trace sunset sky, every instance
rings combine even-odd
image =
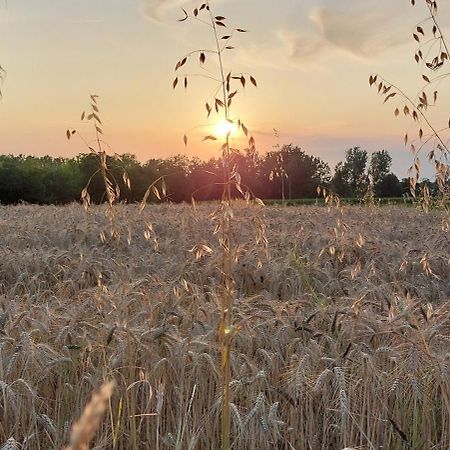
[[[87,107],[90,93],[99,94],[106,139],[117,153],[135,153],[140,161],[182,153],[207,158],[218,154],[217,145],[199,142],[210,129],[194,127],[211,124],[204,115],[204,102],[215,86],[199,79],[192,79],[186,94],[181,87],[174,92],[171,87],[174,65],[185,53],[198,48],[212,48],[213,42],[205,27],[199,23],[175,21],[182,16],[181,7],[191,9],[199,3],[180,0],[10,0],[0,3],[0,63],[7,71],[0,108],[0,153],[71,156],[84,151],[82,142],[65,140],[65,130],[70,127],[85,130],[79,115]],[[260,153],[269,150],[276,142],[272,134],[273,127],[280,131],[280,143],[295,143],[309,153],[322,157],[333,167],[344,155],[345,149],[358,145],[370,151],[388,149],[394,159],[394,171],[404,177],[412,155],[403,147],[403,137],[411,122],[393,117],[394,102],[383,106],[381,99],[368,86],[368,76],[376,71],[414,95],[423,84],[420,70],[412,60],[416,46],[411,36],[414,25],[427,16],[423,6],[411,7],[408,0],[212,0],[216,14],[227,16],[229,25],[249,29],[249,33],[239,35],[234,42],[237,49],[229,53],[226,65],[236,72],[251,72],[258,81],[259,89],[247,88],[236,101],[234,112],[253,130]],[[440,19],[446,30],[450,32],[450,1],[441,1]],[[448,108],[443,107],[434,113],[436,120],[446,124]],[[441,105],[449,104],[450,94],[447,83],[447,92],[441,91]],[[182,139],[184,132],[191,129],[189,147],[185,148]],[[204,71],[193,64],[185,69],[189,73]],[[217,67],[207,63],[206,68],[213,72]]]

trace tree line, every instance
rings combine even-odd
[[[320,158],[306,153],[300,148],[290,144],[261,155],[251,150],[233,151],[233,164],[240,177],[242,187],[261,199],[291,199],[316,197],[318,187],[327,187],[342,197],[364,197],[370,191],[377,197],[400,197],[409,191],[408,179],[399,180],[391,171],[391,156],[384,150],[373,153],[370,158],[366,151],[358,147],[347,150],[345,160],[336,165],[333,176],[328,164]],[[80,192],[87,184],[92,203],[104,202],[104,185],[99,169],[98,154],[81,154],[74,158],[65,158],[0,155],[0,203],[7,204],[22,202],[45,204],[62,204],[80,200]],[[166,200],[174,202],[191,201],[192,197],[199,201],[219,199],[223,191],[223,168],[221,159],[213,158],[207,161],[180,155],[166,158],[152,159],[144,163],[139,162],[134,155],[125,154],[108,158],[108,166],[120,189],[120,197],[122,201],[132,202],[141,201],[149,185],[164,176],[166,187]],[[429,183],[432,191],[434,183]]]

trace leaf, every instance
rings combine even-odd
[[[84,110],[81,116],[81,121],[83,121],[85,117],[85,113]]]
[[[184,79],[184,86],[186,90],[188,87],[188,79],[186,76]]]
[[[154,195],[155,195],[158,200],[161,200],[161,197],[159,191],[155,185],[152,186],[152,191]]]
[[[395,117],[397,117],[398,116],[400,112],[398,108],[396,108],[394,112]]]
[[[206,102],[205,107],[207,111],[207,117],[209,117],[211,113],[212,109],[212,107],[207,103]]]
[[[422,78],[428,83],[430,83],[430,79],[425,75],[422,75]]]
[[[182,67],[187,61],[187,57],[184,57],[182,60],[177,63],[175,67],[175,71]]]
[[[243,87],[245,88],[246,82],[246,80],[244,76],[241,76],[240,79],[240,81]]]
[[[92,115],[95,120],[102,125],[103,125],[98,115],[94,113]]]
[[[218,139],[216,137],[212,135],[207,135],[209,136],[205,136],[202,140],[203,141],[210,140],[214,140],[214,141]]]
[[[188,19],[189,16],[187,12],[183,7],[182,10],[185,15],[186,16],[181,19],[178,19],[179,22],[182,22]]]
[[[256,87],[257,87],[257,83],[256,79],[252,76],[250,76],[250,80],[252,84]]]
[[[217,16],[214,18],[218,21],[221,21],[226,20],[226,17],[222,16]]]
[[[425,104],[428,104],[428,101],[427,96],[425,92],[422,92],[423,99]]]
[[[172,84],[173,88],[174,89],[175,89],[177,85],[179,80],[178,81],[178,77],[176,77],[173,82]]]
[[[408,134],[405,134],[404,139],[405,146],[407,144],[408,140]]]
[[[219,21],[215,21],[216,25],[223,27],[227,27],[226,26],[223,22]]]
[[[245,33],[248,31],[244,29],[237,28],[236,31],[241,33]]]
[[[200,55],[199,59],[201,64],[205,63],[206,59],[206,56],[204,52],[201,52]]]
[[[122,179],[124,183],[127,187],[129,189],[131,188],[131,184],[128,174],[125,172],[123,172],[122,177]]]
[[[383,103],[385,103],[391,98],[397,95],[397,93],[395,92],[393,92],[389,94],[385,99]]]
[[[183,141],[185,146],[187,146],[188,140],[186,133],[183,137]]]
[[[222,36],[221,39],[223,40],[227,40],[231,38],[231,35],[224,35],[226,36]]]
[[[71,137],[71,133],[70,130],[67,130],[66,132],[66,136],[69,141]]]

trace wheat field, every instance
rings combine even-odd
[[[238,329],[231,354],[231,448],[238,450],[302,449],[450,449],[450,237],[443,227],[444,213],[399,207],[287,208],[249,206],[239,202],[234,209],[233,231],[238,257],[234,264],[235,293],[234,318]],[[221,259],[215,227],[214,205],[151,205],[140,214],[137,205],[115,206],[120,241],[107,239],[108,221],[104,205],[87,209],[77,205],[0,207],[0,387],[0,449],[62,449],[68,444],[70,429],[91,396],[105,380],[114,380],[116,386],[91,448],[99,449],[218,449],[220,432],[220,350],[216,333],[220,319]]]

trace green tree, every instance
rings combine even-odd
[[[372,154],[369,169],[369,175],[374,185],[380,182],[383,178],[389,174],[392,162],[392,158],[386,150],[378,151]]]
[[[367,191],[368,185],[368,177],[366,171],[368,156],[367,152],[359,147],[355,147],[346,151],[346,158],[344,162],[337,165],[335,169],[335,174],[332,183],[333,188],[339,195],[347,197],[363,197]]]

